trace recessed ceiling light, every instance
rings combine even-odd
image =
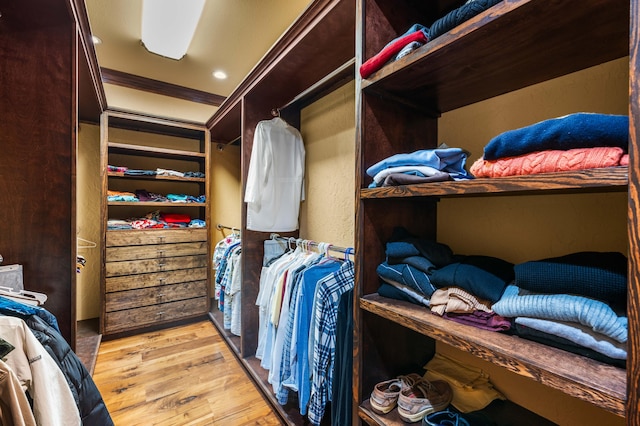
[[[92,41],[94,45],[98,45],[102,43],[102,40],[98,37],[94,35],[92,35]]]
[[[218,70],[212,73],[213,76],[218,79],[225,79],[227,78],[227,74],[224,71]]]

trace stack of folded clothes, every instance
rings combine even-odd
[[[539,122],[533,125],[505,132],[495,137],[485,146],[483,156],[472,164],[469,171],[476,177],[497,177],[571,171],[628,165],[629,116],[588,113],[576,113],[565,116]]]
[[[414,24],[403,34],[392,40],[377,54],[363,63],[360,68],[360,74],[362,78],[367,78],[386,64],[398,60],[412,52],[421,46],[433,40],[461,24],[493,6],[502,0],[467,0],[463,5],[449,12],[445,15],[432,23],[429,27],[419,24]]]
[[[564,256],[526,262],[514,266],[515,282],[509,285],[500,299],[491,307],[495,312],[506,317],[515,318],[516,333],[522,337],[537,341],[613,365],[624,366],[627,356],[627,318],[625,314],[627,283],[627,259],[623,254],[614,252],[578,252]]]
[[[493,331],[503,331],[511,328],[511,323],[491,310],[490,305],[499,300],[507,286],[514,279],[513,264],[494,257],[477,255],[473,256],[455,255],[447,245],[413,236],[403,228],[399,227],[394,230],[391,240],[386,244],[386,260],[379,264],[376,271],[382,282],[378,292],[382,296],[408,301],[429,306],[433,313],[457,322]]]
[[[368,186],[372,188],[386,186],[392,186],[452,180],[461,180],[473,178],[465,169],[465,165],[468,153],[460,148],[451,148],[442,143],[439,148],[420,150],[410,153],[396,154],[382,160],[368,168],[366,173],[373,178],[373,182]]]

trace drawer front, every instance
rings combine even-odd
[[[106,277],[147,273],[169,271],[183,269],[207,267],[207,255],[198,255],[196,256],[170,257],[171,258],[151,259],[116,262],[109,262],[105,264],[106,272]]]
[[[121,246],[145,245],[152,244],[165,244],[185,242],[203,241],[207,242],[207,229],[203,228],[189,228],[185,229],[160,229],[138,230],[115,230],[106,232],[106,247]]]
[[[117,247],[106,247],[106,262],[113,262],[131,260],[149,259],[193,255],[207,255],[207,241],[195,242],[169,244],[141,245]]]
[[[196,281],[170,285],[110,293],[106,294],[106,312],[112,312],[165,303],[205,296],[207,295],[206,281]]]
[[[115,312],[107,312],[105,316],[105,334],[115,333],[158,324],[204,314],[208,312],[208,301],[207,297],[201,297],[199,298],[179,301]]]
[[[192,281],[207,280],[207,267],[197,268],[135,275],[130,276],[126,275],[106,278],[105,289],[107,293],[167,285]]]

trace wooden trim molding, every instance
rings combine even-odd
[[[157,94],[205,104],[215,106],[220,106],[225,99],[223,96],[189,88],[139,76],[115,70],[101,67],[102,82]]]
[[[343,5],[343,14],[351,12],[352,5],[350,1],[341,4],[342,0],[314,0],[286,32],[282,35],[254,68],[249,73],[241,83],[207,122],[207,126],[210,130],[220,122],[231,111],[236,107],[238,103],[266,73],[276,66],[279,60],[284,56],[313,28],[333,10]],[[354,22],[352,14],[350,22]]]

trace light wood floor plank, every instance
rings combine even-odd
[[[208,320],[193,324],[102,342],[99,349],[93,376],[116,426],[227,426],[260,425],[269,426],[282,424],[224,342],[213,325]]]

